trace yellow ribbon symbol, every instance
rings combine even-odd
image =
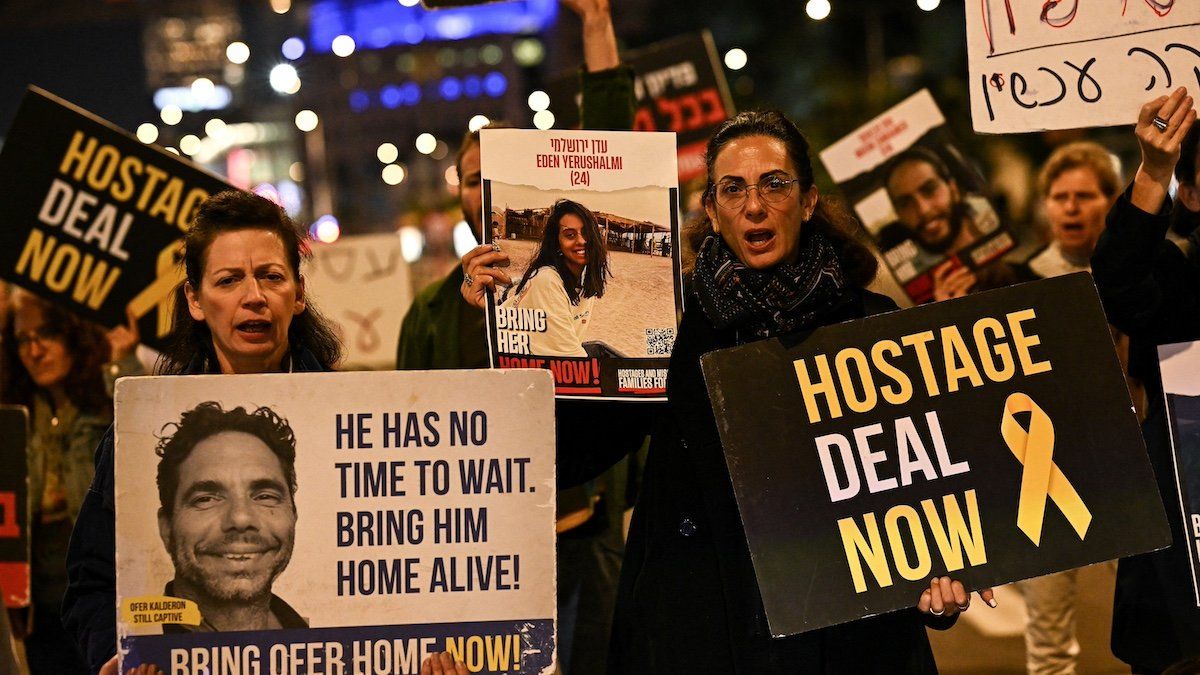
[[[156,326],[156,337],[163,337],[170,332],[174,311],[174,292],[184,280],[185,274],[179,261],[183,240],[179,239],[170,244],[160,252],[157,261],[157,271],[158,277],[128,304],[135,317],[140,318],[157,307],[158,311]]]
[[[1018,526],[1036,546],[1040,544],[1047,496],[1057,505],[1082,541],[1092,520],[1090,512],[1077,492],[1052,459],[1055,439],[1053,424],[1048,415],[1028,396],[1022,393],[1013,393],[1006,399],[1000,431],[1008,447],[1024,467],[1022,478],[1017,519]],[[1014,415],[1023,412],[1031,413],[1028,432],[1017,422]]]

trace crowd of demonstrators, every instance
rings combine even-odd
[[[137,343],[136,328],[107,331],[25,291],[17,290],[8,295],[6,315],[0,328],[0,403],[26,406],[31,426],[27,455],[31,532],[31,607],[10,612],[9,621],[15,636],[24,639],[26,658],[32,674],[87,673],[83,661],[72,647],[61,624],[60,607],[68,584],[64,561],[70,536],[93,477],[93,452],[112,419],[112,386],[117,377],[141,373],[141,366],[132,354]]]
[[[1168,97],[1159,97],[1142,107],[1135,130],[1142,160],[1129,187],[1116,199],[1092,259],[1093,272],[1109,321],[1132,338],[1133,365],[1147,364],[1141,374],[1146,386],[1149,408],[1142,429],[1174,541],[1167,549],[1119,560],[1112,632],[1112,652],[1137,673],[1160,672],[1181,659],[1200,656],[1200,609],[1195,604],[1188,558],[1188,531],[1178,508],[1179,494],[1174,479],[1171,444],[1155,353],[1156,345],[1200,340],[1200,269],[1196,231],[1182,242],[1167,239],[1173,209],[1193,218],[1200,210],[1200,182],[1196,181],[1200,157],[1194,100],[1181,88]],[[1177,198],[1173,204],[1169,192],[1173,174],[1178,178]]]
[[[893,299],[865,290],[879,269],[852,216],[817,193],[808,140],[784,114],[743,112],[723,124],[707,143],[706,180],[696,215],[685,231],[685,309],[670,359],[665,404],[555,401],[560,523],[557,545],[559,659],[565,674],[662,672],[937,672],[926,629],[949,629],[972,602],[960,581],[936,576],[907,609],[785,638],[771,637],[700,363],[702,354],[763,339],[800,339],[818,327],[896,310]],[[935,301],[1027,280],[1092,270],[1124,363],[1174,540],[1169,548],[1119,561],[1111,649],[1137,673],[1158,673],[1200,655],[1200,608],[1195,607],[1170,445],[1154,350],[1160,344],[1200,340],[1200,133],[1193,99],[1182,89],[1144,105],[1135,131],[1143,158],[1125,191],[1111,154],[1097,143],[1072,143],[1056,149],[1039,172],[1038,186],[1048,226],[1046,246],[1019,264],[995,262],[978,269],[936,262],[978,239],[978,195],[965,194],[938,156],[914,150],[896,157],[887,167],[886,190],[909,237],[933,266]],[[6,665],[7,633],[23,640],[32,673],[116,672],[114,452],[112,386],[118,376],[138,374],[136,322],[106,331],[28,293],[0,287],[0,402],[25,405],[30,413],[29,476],[32,531],[32,608],[0,616],[0,670]],[[185,238],[182,285],[159,371],[168,375],[316,372],[334,370],[343,351],[331,326],[308,299],[301,267],[308,248],[302,232],[275,203],[246,192],[229,191],[203,202]],[[576,309],[603,291],[602,243],[587,215],[566,209],[560,227],[542,241],[549,257],[514,284],[502,245],[476,246],[446,277],[418,293],[404,320],[397,355],[398,369],[482,368],[489,364],[484,315],[487,292],[511,285],[519,298],[542,279]],[[619,61],[608,0],[563,0],[583,23],[582,117],[584,129],[630,129],[634,110],[634,73]],[[1030,614],[1025,639],[1028,672],[1073,672],[1080,650],[1074,627],[1077,570],[1019,583]],[[621,519],[611,517],[612,482],[648,435],[650,449],[622,562]],[[456,158],[463,214],[479,238],[483,236],[479,133],[467,134]],[[464,674],[467,668],[443,652],[423,661],[422,674]],[[281,568],[257,577],[250,594],[265,599]],[[268,610],[259,629],[284,623]],[[585,265],[600,277],[589,289]],[[982,599],[994,607],[991,589],[980,589]]]

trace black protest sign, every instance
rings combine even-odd
[[[771,631],[775,635],[794,634],[915,605],[931,577],[948,575],[978,589],[1156,549],[1171,543],[1163,508],[1101,306],[1090,276],[1083,272],[819,329],[797,346],[770,340],[705,355],[702,362]]]
[[[85,318],[110,327],[125,324],[127,306],[139,317],[142,342],[159,348],[170,327],[172,292],[182,278],[177,261],[178,244],[199,204],[211,194],[233,188],[215,176],[178,157],[142,142],[106,121],[32,86],[24,97],[0,155],[0,210],[6,214],[6,226],[0,229],[0,276]]]
[[[28,496],[27,443],[27,410],[22,406],[0,406],[0,589],[3,593],[3,605],[9,607],[26,607],[30,601],[30,549]]]
[[[677,133],[679,180],[685,182],[705,174],[704,151],[708,139],[719,125],[735,113],[722,67],[718,60],[710,32],[706,31],[678,36],[625,54],[623,59],[637,74],[635,89],[637,104],[633,128],[637,131],[668,131]],[[553,79],[546,88],[551,100],[551,107],[560,128],[574,128],[580,123],[577,101],[579,77],[576,72]]]

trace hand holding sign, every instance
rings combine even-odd
[[[935,616],[953,617],[958,613],[967,611],[970,605],[970,594],[959,580],[954,580],[949,577],[933,577],[930,582],[930,588],[923,591],[916,608],[923,613],[927,612]],[[981,598],[990,606],[994,608],[996,604],[992,588],[985,588],[978,591]]]
[[[443,652],[429,656],[426,658],[421,667],[421,675],[465,675],[469,672],[465,664],[461,661],[456,661],[449,652]]]
[[[461,263],[464,273],[464,281],[460,290],[464,299],[470,304],[481,309],[487,309],[485,290],[495,291],[497,282],[504,285],[512,285],[512,278],[500,268],[508,265],[509,256],[501,250],[497,244],[485,244],[474,248],[463,257]]]

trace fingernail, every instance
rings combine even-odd
[[[997,607],[997,603],[994,598],[989,598],[985,599],[985,601],[990,607],[995,608]]]

